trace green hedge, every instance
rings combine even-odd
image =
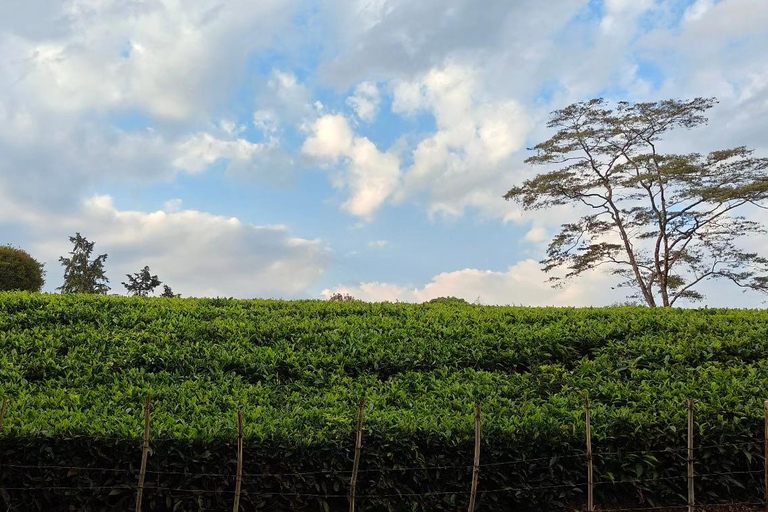
[[[417,305],[209,299],[153,299],[0,293],[0,395],[10,399],[0,444],[0,510],[130,510],[133,506],[141,452],[143,398],[152,395],[152,456],[149,477],[145,510],[231,510],[235,467],[236,411],[242,407],[245,417],[245,476],[242,510],[345,510],[358,401],[366,397],[365,434],[358,490],[360,510],[453,510],[466,507],[471,474],[474,404],[481,401],[484,411],[479,511],[535,510],[580,507],[585,503],[584,395],[591,396],[596,480],[603,483],[596,488],[596,501],[603,506],[678,505],[685,503],[686,398],[696,399],[696,472],[728,474],[697,479],[699,502],[762,501],[763,401],[768,394],[768,312],[721,310],[652,310],[641,308],[563,309],[485,307],[456,304]],[[49,466],[100,468],[87,470],[56,469]],[[424,465],[443,469],[413,470]]]

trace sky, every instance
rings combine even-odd
[[[768,2],[760,0],[322,0],[8,0],[0,25],[0,242],[23,248],[46,265],[46,291],[54,291],[64,280],[58,258],[72,249],[68,237],[78,232],[96,243],[95,251],[109,254],[106,267],[113,293],[126,293],[121,281],[146,265],[180,295],[250,298],[321,299],[340,291],[364,300],[421,302],[439,296],[457,296],[484,304],[599,306],[623,302],[625,293],[610,275],[596,272],[553,290],[539,264],[551,236],[575,214],[569,207],[529,213],[502,198],[506,190],[541,171],[523,163],[533,145],[553,135],[545,126],[551,110],[594,97],[631,101],[718,97],[707,126],[667,141],[669,150],[699,152],[745,145],[768,157]],[[706,306],[761,307],[765,298],[719,282],[705,285]],[[768,239],[746,240],[749,247],[768,254]]]

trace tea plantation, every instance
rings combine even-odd
[[[236,462],[237,411],[242,408],[245,420],[245,453],[242,510],[347,510],[358,402],[367,399],[357,511],[466,510],[472,471],[475,403],[482,402],[483,414],[478,511],[572,510],[586,503],[585,395],[591,398],[596,502],[604,508],[686,504],[687,398],[696,400],[695,462],[698,502],[762,501],[764,400],[768,397],[768,312],[739,310],[651,310],[644,308],[561,309],[490,307],[449,304],[418,305],[210,299],[159,299],[2,293],[0,297],[0,396],[9,400],[0,436],[0,511],[133,510],[141,456],[144,396],[152,396],[151,443],[144,511],[231,510]]]

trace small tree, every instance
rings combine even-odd
[[[69,258],[62,257],[58,259],[65,268],[63,285],[57,289],[63,293],[106,294],[111,288],[106,284],[110,280],[105,276],[104,264],[107,258],[107,254],[98,255],[92,262],[90,258],[94,248],[95,242],[90,242],[78,232],[74,237],[68,237],[74,246]]]
[[[355,302],[356,300],[354,297],[347,293],[338,292],[331,295],[328,299],[329,302]]]
[[[145,297],[154,291],[162,282],[159,280],[157,275],[151,275],[149,267],[145,266],[141,271],[133,275],[127,274],[128,282],[122,282],[130,295],[136,296]],[[171,289],[166,286],[169,291]]]
[[[9,246],[0,246],[0,291],[22,291],[39,292],[44,284],[44,265],[33,258],[26,252],[20,249]]]
[[[435,304],[458,305],[469,305],[470,303],[464,299],[452,296],[445,296],[441,297],[437,297],[430,300],[425,303],[431,304]]]
[[[768,259],[738,247],[736,241],[742,237],[765,233],[763,226],[736,214],[737,209],[751,205],[760,206],[768,197],[768,159],[753,157],[751,151],[743,147],[713,152],[705,156],[698,154],[665,154],[659,151],[659,142],[665,133],[675,128],[691,128],[706,123],[705,112],[714,105],[715,99],[698,98],[690,101],[669,100],[652,103],[619,103],[613,110],[601,99],[574,104],[553,113],[548,126],[559,130],[552,138],[535,146],[536,155],[526,159],[527,163],[558,166],[509,190],[504,198],[516,201],[526,210],[538,210],[560,205],[580,206],[587,213],[574,222],[565,224],[549,244],[543,270],[566,269],[565,280],[603,266],[622,279],[621,285],[633,288],[636,292],[632,297],[641,299],[649,306],[672,306],[680,299],[699,300],[704,297],[694,288],[708,279],[726,279],[747,290],[768,291]],[[550,280],[557,284],[561,278],[554,277]]]
[[[174,294],[171,287],[164,283],[163,288],[163,292],[160,297],[173,298],[179,298],[182,296],[179,294]]]

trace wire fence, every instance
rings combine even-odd
[[[35,464],[2,463],[2,441],[0,437],[0,499],[9,492],[23,493],[80,491],[85,492],[105,491],[137,494],[136,512],[142,512],[142,497],[145,492],[156,492],[200,495],[209,494],[234,497],[234,512],[239,512],[240,496],[255,496],[261,498],[279,497],[289,499],[348,500],[352,512],[356,501],[451,496],[468,496],[472,512],[477,496],[571,489],[583,492],[586,488],[588,496],[585,511],[620,512],[686,509],[690,512],[697,510],[743,510],[760,508],[768,511],[768,475],[768,400],[765,405],[765,435],[761,442],[750,441],[696,446],[693,442],[693,404],[689,401],[688,447],[673,447],[656,450],[627,450],[591,451],[590,417],[587,411],[587,430],[584,450],[575,449],[544,457],[521,457],[480,464],[481,413],[477,405],[474,463],[458,464],[359,468],[359,459],[350,470],[326,469],[291,472],[273,472],[265,471],[250,473],[242,471],[243,454],[241,449],[237,450],[238,473],[149,469],[143,456],[138,484],[84,485],[57,485],[3,486],[2,471],[11,470],[22,472],[27,476],[34,477],[34,472],[66,472],[67,476],[83,473],[95,472],[110,475],[136,475],[136,469],[79,465]],[[441,490],[414,492],[354,492],[357,475],[461,470],[491,477],[506,466],[578,459],[584,460],[586,482],[553,483],[551,478],[525,482],[518,485],[479,489],[476,477],[472,479],[471,487],[460,490]],[[675,481],[688,482],[688,493],[686,503],[618,508],[601,507],[593,501],[593,488],[615,485],[636,485]],[[160,485],[160,477],[210,478],[234,482],[239,481],[255,484],[270,478],[306,477],[314,475],[350,479],[350,492],[293,492],[286,490],[251,489],[237,485],[232,488],[177,487]],[[656,475],[644,478],[606,478],[595,480],[591,477],[593,461],[613,457],[660,455],[674,456],[687,466],[688,473],[668,476]],[[763,500],[710,503],[696,501],[694,481],[746,475],[761,481]],[[763,468],[696,473],[694,468],[696,451],[716,449],[728,450],[748,446],[754,447],[762,444],[764,454],[752,462],[763,462]],[[148,453],[150,442],[150,418],[149,397],[147,397],[145,412],[145,443],[142,449],[143,455]],[[364,457],[361,442],[363,431],[362,419],[364,407],[361,403],[357,435],[356,455]],[[4,399],[0,412],[0,435],[7,403]],[[147,475],[157,476],[157,483],[145,482]],[[239,440],[243,435],[243,424],[239,421]]]

